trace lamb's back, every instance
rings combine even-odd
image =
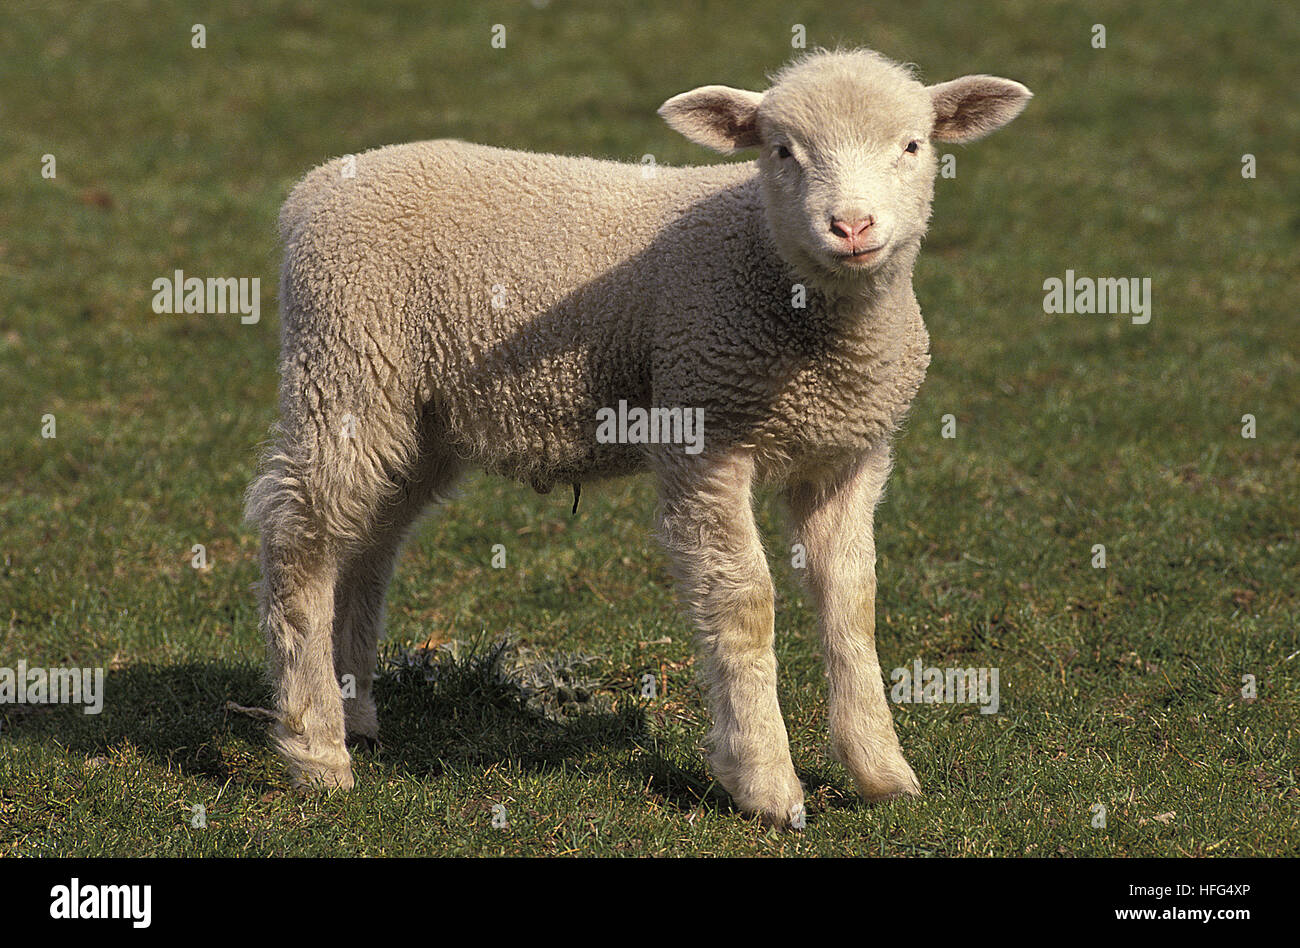
[[[627,446],[594,446],[595,411],[625,400],[635,404],[648,401],[652,315],[672,281],[660,271],[674,224],[717,193],[753,178],[752,165],[652,169],[588,158],[536,154],[442,140],[387,147],[327,164],[309,174],[292,192],[281,214],[286,252],[282,280],[286,346],[359,353],[391,376],[374,383],[421,404],[434,402],[451,438],[491,469],[542,484],[592,473],[621,473],[637,465]]]

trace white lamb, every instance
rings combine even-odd
[[[813,53],[781,70],[766,94],[710,85],[670,98],[659,112],[674,129],[717,152],[758,149],[757,162],[644,171],[641,166],[436,141],[387,147],[318,168],[296,187],[282,210],[282,375],[277,443],[249,492],[249,514],[262,528],[261,611],[278,698],[277,741],[299,785],[349,788],[354,783],[344,736],[373,740],[379,731],[371,687],[385,594],[398,547],[418,513],[470,465],[516,478],[539,489],[649,469],[659,484],[658,530],[698,633],[700,677],[713,718],[708,763],[739,808],[778,826],[801,825],[802,797],[777,699],[773,590],[750,502],[756,485],[775,484],[788,502],[794,537],[806,550],[806,580],[821,617],[832,748],[868,801],[920,790],[893,729],[875,646],[873,513],[890,468],[890,442],[925,375],[929,344],[910,278],[931,210],[937,142],[969,142],[1011,121],[1025,106],[1031,92],[1009,79],[973,75],[926,88],[905,68],[868,50]],[[675,418],[703,410],[703,445],[598,437],[599,419],[621,404]],[[351,675],[357,695],[343,699],[339,681]]]

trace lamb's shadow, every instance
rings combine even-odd
[[[649,797],[682,813],[690,813],[703,807],[726,813],[737,813],[730,796],[709,777],[702,761],[687,768],[654,751],[644,750],[631,760],[625,770],[631,781],[644,789]]]
[[[516,682],[501,674],[489,658],[463,661],[442,661],[431,667],[437,674],[384,674],[376,681],[375,696],[380,718],[379,747],[370,753],[360,748],[356,755],[363,761],[372,752],[376,759],[411,774],[437,776],[447,771],[505,763],[528,770],[545,770],[604,751],[636,747],[647,733],[644,708],[630,699],[591,701],[589,707],[570,705],[567,713],[547,714],[537,708],[529,693]]]
[[[644,751],[634,758],[626,769],[635,784],[644,788],[649,796],[683,813],[690,813],[702,807],[733,815],[740,814],[729,795],[709,777],[703,763],[685,768],[657,753]],[[851,791],[845,792],[843,780],[828,767],[819,766],[811,769],[798,769],[798,776],[804,787],[806,801],[817,801],[809,807],[815,812],[860,808],[863,804]]]
[[[0,732],[11,739],[53,740],[71,752],[91,758],[110,756],[127,745],[142,757],[173,768],[183,774],[223,781],[230,776],[230,763],[222,748],[232,740],[257,743],[266,726],[227,709],[227,701],[244,706],[263,704],[267,691],[262,670],[254,665],[215,661],[191,662],[165,666],[144,664],[104,672],[101,712],[88,714],[80,704],[0,705]]]
[[[484,664],[452,663],[433,682],[384,675],[375,686],[381,721],[381,742],[377,751],[357,751],[358,769],[373,759],[415,776],[439,776],[448,771],[484,770],[498,763],[541,772],[613,750],[608,766],[620,771],[634,792],[685,815],[703,808],[729,814],[737,813],[728,795],[709,777],[702,758],[683,764],[653,749],[644,703],[625,697],[602,709],[580,710],[557,721],[537,711],[517,685],[490,673]],[[169,666],[140,665],[106,673],[102,713],[87,716],[78,705],[0,705],[0,745],[9,740],[53,741],[86,758],[112,757],[126,746],[152,762],[219,786],[232,779],[246,785],[283,789],[289,783],[283,766],[270,750],[266,722],[229,708],[227,703],[254,708],[268,704],[269,691],[260,666],[222,662],[193,662]],[[819,768],[800,772],[809,799],[818,798],[821,810],[860,806],[835,775]]]
[[[102,712],[86,715],[80,705],[0,705],[0,741],[53,742],[88,759],[110,758],[124,749],[185,775],[222,783],[228,780],[278,789],[288,785],[286,771],[270,749],[267,721],[228,705],[254,709],[270,704],[270,692],[261,666],[220,662],[193,662],[167,666],[140,665],[105,673]],[[438,775],[449,767],[487,768],[497,762],[542,771],[602,751],[637,746],[645,732],[644,709],[628,700],[602,710],[580,711],[557,721],[535,711],[515,684],[494,679],[475,666],[459,663],[435,682],[396,681],[382,676],[375,687],[381,722],[380,746],[373,757],[406,773]],[[357,761],[362,767],[370,754],[360,750]]]

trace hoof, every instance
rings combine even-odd
[[[896,739],[891,733],[884,738],[872,741],[861,740],[853,742],[833,739],[831,749],[832,757],[844,766],[852,777],[858,794],[865,802],[878,802],[900,796],[917,796],[921,793],[919,781],[904,757]]]
[[[377,710],[373,698],[368,692],[353,699],[346,699],[344,703],[345,730],[349,740],[365,737],[377,742],[379,730]]]
[[[739,768],[728,768],[724,779],[719,771],[724,770],[715,763],[715,774],[720,777],[719,782],[728,792],[737,808],[745,813],[759,816],[765,826],[782,830],[803,829],[805,818],[803,787],[790,764],[769,769],[745,771]]]
[[[342,769],[316,769],[309,771],[299,771],[293,775],[293,784],[295,788],[307,791],[321,791],[332,792],[338,790],[346,791],[352,789],[354,785],[354,778],[350,767]]]
[[[787,812],[777,813],[765,811],[760,814],[762,822],[765,827],[783,832],[802,832],[806,827],[806,811],[803,803],[799,802],[789,807]]]
[[[363,751],[369,753],[374,753],[381,747],[377,738],[363,734],[354,734],[347,737],[346,742],[346,746],[353,751]]]
[[[900,797],[913,797],[922,795],[919,782],[909,765],[900,758],[896,766],[886,771],[878,771],[869,775],[855,776],[856,789],[863,800],[870,803],[881,802]]]

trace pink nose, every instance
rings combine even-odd
[[[874,224],[874,216],[869,216],[850,221],[833,218],[831,222],[832,231],[851,241],[859,236]]]

